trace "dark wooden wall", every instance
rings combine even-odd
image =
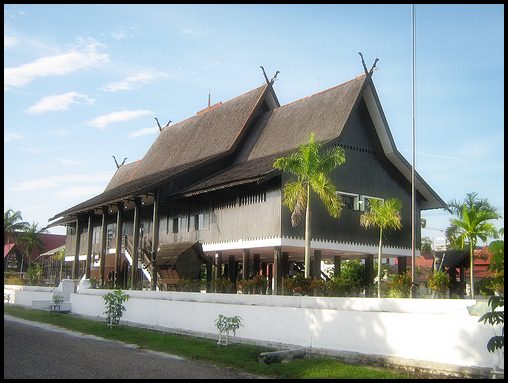
[[[332,180],[338,190],[353,193],[378,197],[386,199],[395,197],[400,199],[402,203],[402,230],[390,232],[385,236],[385,245],[411,247],[411,184],[384,155],[373,124],[368,113],[366,106],[362,99],[339,138],[329,145],[340,145],[345,151],[346,162],[334,170],[331,175]],[[322,202],[314,195],[311,201],[313,218],[311,224],[313,238],[330,240],[349,241],[377,245],[379,237],[378,230],[374,229],[367,230],[360,226],[360,216],[363,212],[344,207],[340,219],[334,219],[330,217]],[[304,233],[304,222],[295,228],[291,227],[289,211],[285,206],[282,210],[282,234],[303,237]],[[420,213],[417,205],[416,223],[419,228]],[[416,231],[417,244],[420,239],[420,231]],[[284,175],[283,180],[285,184],[288,178]],[[418,193],[417,197],[422,198]]]

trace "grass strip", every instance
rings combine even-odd
[[[247,344],[235,343],[226,346],[218,346],[215,340],[176,334],[124,325],[110,327],[104,322],[79,317],[63,313],[55,313],[51,314],[47,311],[30,309],[15,305],[4,305],[4,313],[13,316],[28,320],[46,323],[61,327],[70,330],[136,345],[144,349],[168,353],[221,366],[237,368],[249,373],[278,378],[298,379],[307,378],[362,379],[406,379],[417,378],[412,374],[390,369],[347,364],[331,358],[317,356],[309,358],[286,361],[282,363],[266,364],[258,362],[259,353],[275,350],[271,348]]]

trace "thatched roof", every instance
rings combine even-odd
[[[206,257],[203,252],[201,243],[198,241],[192,242],[191,240],[186,242],[179,242],[168,244],[161,245],[157,253],[157,266],[162,267],[173,267],[177,262],[179,258],[184,255],[190,250],[194,250],[199,260],[200,260],[204,263],[210,262]]]
[[[269,91],[276,97],[271,86],[266,84],[222,104],[218,104],[199,112],[194,116],[176,124],[165,127],[142,159],[119,167],[103,193],[56,215],[52,219],[116,202],[126,198],[147,193],[168,182],[170,178],[204,165],[235,152],[236,159],[229,158],[225,169],[210,176],[183,190],[175,190],[174,196],[188,196],[246,183],[260,182],[279,174],[272,166],[276,158],[289,153],[308,141],[310,132],[314,132],[316,141],[324,143],[339,137],[359,99],[367,93],[374,95],[377,110],[382,113],[371,79],[364,74],[354,79],[334,87],[283,106],[276,105],[261,109],[262,101],[268,97]],[[393,153],[388,157],[406,177],[410,165],[397,151],[387,125],[385,124],[377,133],[384,135],[384,150]],[[417,175],[417,188],[428,200],[427,208],[443,207],[446,203]],[[258,116],[259,109],[264,111],[256,121],[253,116]],[[247,129],[251,122],[255,122],[252,129]]]
[[[247,123],[269,86],[265,84],[259,87],[219,105],[201,111],[196,115],[181,122],[164,128],[143,158],[143,159],[120,167],[115,174],[103,193],[55,215],[52,219],[118,201],[124,198],[145,192],[155,187],[169,178],[196,165],[233,150],[238,144],[245,131]]]
[[[131,163],[125,164],[120,166],[115,173],[106,188],[105,191],[112,189],[116,187],[129,181],[130,178],[139,164],[141,160],[138,160]]]
[[[234,165],[217,174],[215,174],[200,182],[178,193],[185,196],[189,196],[238,185],[247,183],[262,182],[280,173],[280,171],[273,168],[273,164],[275,160],[279,155],[270,156],[244,162]]]
[[[352,80],[332,88],[275,109],[272,113],[257,140],[248,158],[250,160],[290,151],[296,149],[303,143],[308,142],[310,132],[314,132],[316,141],[323,142],[328,141],[339,136],[345,125],[367,76],[363,75]]]

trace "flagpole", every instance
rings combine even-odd
[[[415,19],[415,6],[413,3],[411,7],[412,25],[412,160],[411,185],[412,191],[411,222],[412,227],[411,240],[411,278],[412,282],[411,293],[411,298],[416,298],[415,271],[416,266],[415,263],[415,175],[416,157],[416,128],[415,109],[416,67],[415,52],[416,48],[415,35],[416,26]]]

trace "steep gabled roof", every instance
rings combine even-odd
[[[114,202],[138,193],[144,192],[173,176],[211,159],[225,154],[234,150],[245,132],[246,126],[256,108],[267,91],[271,89],[270,85],[265,84],[242,95],[236,97],[224,103],[201,111],[194,116],[176,124],[164,128],[143,158],[143,159],[120,167],[114,175],[103,193],[55,215],[51,220],[63,216]]]
[[[267,174],[273,174],[273,161],[277,158],[297,149],[301,144],[308,141],[310,132],[314,132],[316,141],[325,143],[339,137],[352,111],[359,99],[363,97],[366,103],[385,154],[406,179],[411,183],[411,165],[397,150],[384,115],[371,78],[365,75],[361,75],[352,80],[334,87],[267,112],[265,117],[266,123],[261,127],[255,142],[245,162],[241,162],[186,189],[181,193],[188,196],[227,187],[249,182],[257,182],[268,178]],[[421,204],[422,209],[444,208],[446,204],[416,171],[415,174],[415,188],[425,199]]]
[[[130,180],[203,159],[215,156],[228,151],[236,144],[250,116],[267,88],[267,84],[250,91],[206,112],[203,111],[192,117],[164,129],[158,136],[132,175]]]
[[[354,79],[334,87],[275,109],[271,114],[265,126],[259,136],[248,158],[250,160],[268,156],[296,149],[303,143],[308,142],[310,132],[314,132],[316,141],[325,142],[339,136],[349,117],[366,79],[365,74]]]
[[[115,173],[109,183],[105,189],[105,191],[111,190],[116,187],[129,181],[135,170],[137,166],[140,162],[140,159],[131,163],[125,164],[120,166]]]

